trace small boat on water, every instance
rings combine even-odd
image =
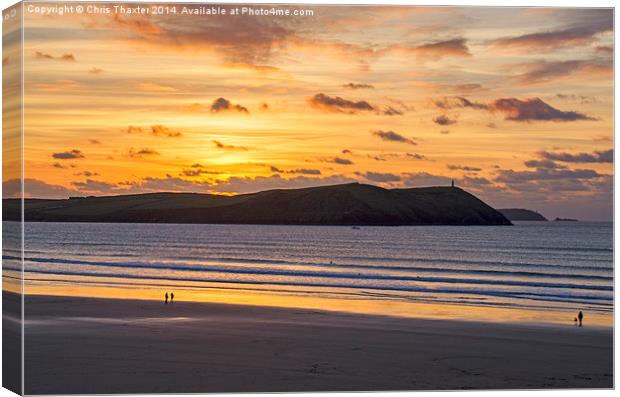
[[[356,230],[360,230],[360,227],[356,226],[353,226],[352,229]]]

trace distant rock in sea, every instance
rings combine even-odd
[[[526,209],[514,208],[510,208],[506,209],[497,209],[501,213],[507,218],[512,221],[547,221],[547,219],[541,214],[535,211]]]
[[[503,215],[473,195],[457,187],[440,187],[389,189],[371,185],[354,183],[347,184],[296,189],[281,189],[231,196],[188,193],[159,193],[132,195],[93,197],[66,200],[24,199],[24,216],[26,221],[39,222],[81,222],[247,224],[309,225],[388,226],[411,225],[511,225],[510,221]],[[3,199],[4,220],[21,220],[21,200]]]

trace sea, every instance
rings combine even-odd
[[[174,291],[177,300],[194,300],[280,306],[289,306],[390,315],[472,318],[485,317],[498,320],[570,322],[579,310],[602,324],[611,324],[613,312],[613,224],[597,222],[515,222],[514,226],[423,226],[377,227],[251,225],[140,224],[106,223],[26,223],[24,245],[25,293],[126,298],[162,299],[165,292]],[[21,267],[19,246],[9,231],[16,230],[16,223],[3,222],[5,245],[3,251],[3,279],[17,278]]]

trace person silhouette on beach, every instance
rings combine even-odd
[[[175,293],[171,292],[170,299],[170,303],[173,303],[174,299],[174,294]]]
[[[168,304],[168,299],[169,297],[167,291],[165,294],[165,304]]]
[[[582,326],[582,321],[584,316],[583,315],[582,311],[580,311],[578,315],[579,326]]]

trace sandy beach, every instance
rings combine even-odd
[[[189,302],[178,302],[166,305],[158,301],[101,299],[52,296],[28,296],[26,300],[26,394],[212,392],[362,390],[394,390],[564,388],[611,388],[613,384],[612,328],[540,325],[483,323],[358,315],[325,311]]]

